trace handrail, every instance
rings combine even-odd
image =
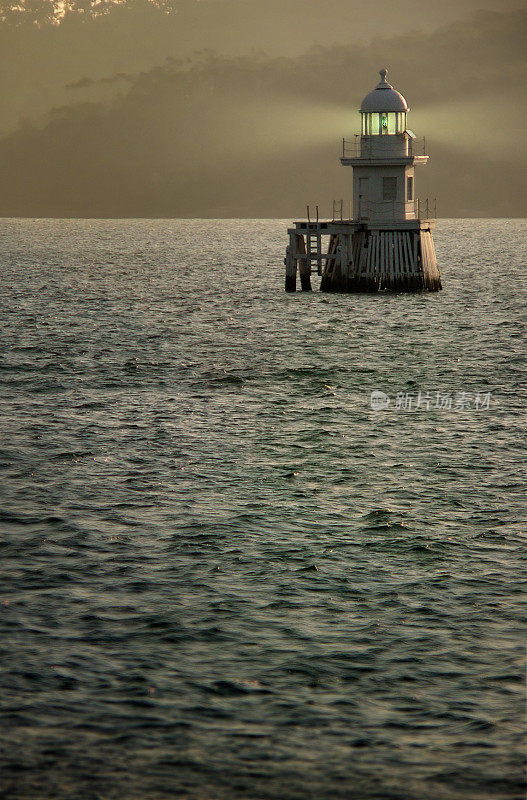
[[[395,158],[421,156],[427,155],[426,150],[426,143],[425,136],[418,139],[407,139],[408,150],[407,154],[399,154],[393,151],[390,146],[380,147],[381,142],[379,140],[385,139],[385,135],[362,136],[356,133],[354,141],[342,139],[342,158],[366,158],[380,156]]]
[[[422,199],[417,198],[412,201],[395,201],[391,200],[385,201],[359,200],[358,220],[363,220],[374,219],[386,221],[396,221],[400,220],[400,212],[413,214],[415,219],[419,219],[421,210],[425,212],[424,219],[431,220],[437,219],[437,200],[428,198]]]
[[[332,217],[331,222],[357,222],[369,220],[379,222],[404,221],[401,212],[414,214],[408,219],[419,219],[421,210],[425,215],[422,219],[431,220],[437,219],[437,199],[426,198],[422,199],[417,198],[411,201],[404,201],[384,200],[380,201],[368,200],[360,200],[357,214],[353,218],[351,201],[346,202],[346,211],[349,205],[349,217],[344,215],[344,200],[333,200]],[[319,208],[316,204],[316,220],[311,219],[311,206],[307,206],[307,220],[310,226],[316,226],[320,224]]]
[[[392,221],[396,221],[408,213],[412,214],[414,219],[419,217],[419,202],[417,199],[412,201],[396,201],[392,200],[382,201],[359,200],[358,219],[361,220],[372,219]]]

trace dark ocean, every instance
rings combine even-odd
[[[441,220],[434,234],[444,288],[438,295],[283,293],[287,220],[0,220],[1,561],[0,566],[1,752],[0,798],[23,800],[522,800],[526,614],[524,494],[525,356],[520,295],[527,264],[526,220]],[[372,390],[388,395],[387,409],[371,408]]]

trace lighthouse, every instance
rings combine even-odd
[[[442,288],[432,236],[434,220],[430,218],[431,202],[417,199],[415,184],[415,168],[428,162],[424,138],[419,140],[407,126],[408,106],[404,96],[387,81],[387,69],[380,69],[380,83],[364,97],[360,107],[361,129],[352,142],[343,138],[341,163],[344,167],[352,167],[353,216],[344,220],[342,201],[333,210],[333,220],[319,221],[317,207],[316,220],[312,220],[308,209],[308,221],[296,222],[289,232],[289,244],[286,251],[286,291],[295,291],[299,271],[302,290],[311,290],[311,276],[314,270],[321,276],[320,290],[341,292],[410,291],[436,291]]]

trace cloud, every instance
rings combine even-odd
[[[110,84],[114,84],[122,81],[133,82],[137,77],[137,73],[129,73],[119,72],[112,76],[104,77],[97,82],[101,85]]]
[[[64,87],[64,83],[75,84],[86,75],[96,81],[118,73],[138,73],[161,61],[166,55],[184,60],[200,49],[209,48],[232,55],[259,50],[274,56],[297,57],[315,44],[326,46],[338,43],[348,48],[376,37],[381,49],[385,45],[377,37],[391,38],[423,25],[430,34],[449,21],[456,20],[473,9],[496,6],[495,0],[384,0],[325,0],[323,14],[319,2],[311,0],[185,0],[125,0],[121,2],[90,0],[0,0],[0,94],[2,98],[0,134],[14,129],[20,117],[36,119],[54,106],[70,100],[73,89]],[[78,87],[93,96],[109,94],[111,84]],[[500,0],[499,7],[503,12],[519,4],[519,0]],[[410,47],[423,35],[415,32],[409,38]],[[426,55],[418,70],[428,73]],[[351,75],[339,75],[335,82],[345,83]],[[21,8],[8,13],[9,19],[2,22],[2,11]],[[312,75],[313,69],[307,63],[306,75]],[[385,58],[380,49],[375,60]]]
[[[295,58],[269,58],[261,55],[233,56],[204,53],[189,64],[167,60],[160,66],[134,74],[120,72],[87,85],[127,81],[126,90],[107,102],[74,104],[56,109],[41,126],[18,130],[0,142],[0,167],[3,176],[0,211],[4,215],[47,216],[292,216],[303,211],[307,202],[317,202],[330,212],[332,198],[349,198],[351,173],[338,164],[339,139],[351,136],[358,126],[357,108],[364,94],[376,83],[378,67],[388,64],[392,81],[416,110],[410,126],[420,135],[426,134],[432,159],[417,175],[417,189],[437,197],[441,214],[455,217],[468,208],[483,216],[527,216],[525,156],[521,136],[525,88],[527,13],[522,11],[508,14],[481,14],[430,34],[391,36],[365,45],[322,47]]]
[[[112,85],[123,81],[132,82],[137,78],[137,73],[129,73],[119,72],[114,75],[96,79],[88,77],[84,77],[76,81],[65,84],[65,88],[70,89],[77,89],[92,88],[97,86]]]
[[[95,81],[91,78],[87,77],[80,78],[82,79],[65,84],[65,88],[70,89],[81,89],[90,87],[94,85]]]

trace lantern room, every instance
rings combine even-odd
[[[402,134],[406,132],[408,106],[405,99],[387,80],[387,70],[383,68],[380,72],[381,80],[375,88],[363,100],[360,110],[362,123],[361,132],[363,136]]]

